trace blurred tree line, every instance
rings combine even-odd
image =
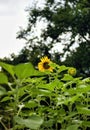
[[[48,56],[53,61],[56,63],[60,64],[64,64],[68,66],[72,66],[77,68],[79,77],[80,76],[84,76],[85,77],[90,76],[90,0],[42,0],[44,4],[40,5],[39,5],[37,1],[33,6],[34,7],[28,7],[26,11],[28,11],[28,23],[26,28],[20,28],[20,30],[17,34],[17,38],[20,39],[24,39],[25,41],[25,45],[18,55],[13,54],[12,53],[10,58],[5,58],[0,60],[7,62],[7,63],[16,64],[29,61],[33,63],[34,66],[36,66],[42,56]],[[64,48],[61,50],[62,46]],[[53,48],[57,48],[56,50]]]

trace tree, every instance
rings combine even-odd
[[[23,62],[27,60],[29,60],[34,64],[36,65],[39,58],[45,55],[49,56],[55,62],[57,57],[58,59],[57,63],[61,64],[61,58],[65,56],[68,52],[70,53],[70,57],[72,57],[72,55],[71,48],[76,45],[75,44],[79,46],[79,50],[81,46],[80,45],[86,43],[84,44],[89,45],[90,43],[89,37],[90,33],[90,1],[88,0],[43,0],[44,2],[43,6],[39,5],[35,3],[35,4],[32,8],[28,8],[27,10],[29,15],[28,16],[28,24],[26,28],[26,29],[21,28],[19,32],[17,34],[17,38],[26,40],[26,46],[22,49],[20,54],[14,58],[14,62],[16,58],[22,58],[19,56],[23,55],[22,56],[26,54],[26,59],[25,59],[20,62]],[[63,43],[63,53],[58,50],[58,51],[52,53],[52,49],[57,45],[55,44],[59,44],[62,46]],[[67,39],[66,40],[66,35],[69,38]],[[74,59],[75,63],[76,61],[78,59]],[[40,27],[40,31],[38,33],[38,31]],[[90,50],[87,51],[89,51],[88,54],[90,53]],[[64,36],[64,37],[61,36],[65,35]],[[24,52],[28,51],[27,52],[27,53]]]
[[[80,46],[76,48],[76,50],[71,51],[71,53],[67,55],[66,60],[64,62],[65,65],[70,66],[71,65],[75,67],[75,69],[76,67],[78,71],[77,71],[79,75],[85,77],[89,77],[90,75],[90,56],[89,58],[90,54],[90,44],[87,44],[85,41],[82,45],[81,43]]]

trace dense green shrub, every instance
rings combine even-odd
[[[1,62],[0,63],[1,68],[0,77],[0,130],[54,130],[88,130],[90,127],[90,120],[89,122],[90,114],[90,78],[83,79],[82,77],[78,77],[70,75],[68,72],[68,69],[70,73],[70,67],[62,66],[60,66],[54,63],[49,64],[53,68],[53,72],[47,71],[41,72],[34,68],[31,63],[27,63],[19,64],[15,66]]]

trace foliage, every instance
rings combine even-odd
[[[41,45],[41,49],[39,50],[42,50],[42,46],[47,42],[48,45],[49,43],[49,46],[47,46],[48,52],[54,47],[56,43],[60,44],[60,42],[64,42],[65,46],[64,47],[64,51],[69,51],[71,45],[72,46],[76,41],[76,36],[78,40],[78,43],[83,43],[83,40],[90,42],[89,40],[90,28],[90,4],[89,0],[73,0],[75,1],[69,0],[63,0],[65,1],[59,0],[61,1],[56,0],[50,1],[52,0],[45,0],[45,5],[44,3],[43,7],[39,7],[36,3],[34,7],[27,9],[29,13],[28,20],[28,25],[26,29],[21,29],[19,33],[18,31],[18,34],[17,38],[22,38],[26,40],[27,44],[29,44],[29,48],[30,47],[34,50],[33,48],[36,44],[38,49]],[[42,25],[40,39],[36,32],[36,28],[38,28],[39,24],[45,24],[45,27],[43,27]],[[61,36],[63,35],[61,34],[66,34],[66,37],[68,33],[72,34],[69,37],[69,42],[67,42],[67,40],[64,36],[64,41],[63,38]]]
[[[43,37],[40,37],[45,39],[42,39],[46,41],[46,39],[51,38],[54,43],[54,39],[57,43],[57,41],[61,41],[59,36],[63,33],[71,32],[71,42],[75,42],[74,41],[73,37],[74,39],[78,33],[81,37],[77,38],[83,38],[87,41],[88,41],[88,37],[85,37],[86,35],[90,33],[90,27],[89,29],[90,23],[90,2],[87,0],[73,0],[75,1],[68,0],[62,2],[61,0],[58,3],[58,0],[57,1],[53,0],[53,2],[49,1],[50,0],[45,0],[45,3],[43,7],[39,7],[36,5],[33,7],[29,9],[28,8],[29,13],[28,20],[28,25],[26,29],[21,30],[18,34],[18,38],[23,38],[27,40],[28,41],[35,40],[33,39],[37,37],[35,37],[31,39],[32,33],[37,30],[34,30],[33,27],[39,26],[36,24],[40,24],[38,22],[42,21],[47,23],[46,28],[42,30],[41,35]],[[31,36],[28,37],[28,33],[30,35],[31,33]]]
[[[50,66],[53,67],[53,72],[45,71],[46,72],[41,72],[34,68],[31,63],[24,63],[16,65],[12,65],[4,63],[5,62],[0,62],[0,67],[1,65],[2,69],[0,73],[0,129],[11,130],[27,130],[25,129],[32,130],[64,130],[78,130],[76,129],[84,130],[88,130],[90,127],[90,120],[89,122],[90,114],[90,104],[89,106],[90,100],[89,101],[90,93],[90,78],[87,78],[83,79],[80,77],[73,76],[67,73],[70,68],[63,65],[59,67],[59,65],[54,63],[50,63]]]
[[[85,77],[90,77],[90,56],[89,58],[90,54],[90,43],[87,44],[85,41],[83,44],[79,44],[81,45],[77,48],[75,49],[77,50],[71,51],[71,53],[67,55],[66,60],[64,62],[65,65],[69,66],[69,65],[73,66],[77,68],[78,72],[79,75]]]

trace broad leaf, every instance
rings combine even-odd
[[[21,79],[26,78],[33,75],[34,71],[34,68],[32,64],[30,63],[21,63],[23,64],[19,64],[14,67],[14,70],[17,77]]]
[[[65,74],[63,78],[61,80],[65,81],[69,81],[73,80],[73,77],[71,75],[67,74]]]
[[[68,70],[68,67],[67,67],[63,65],[61,66],[59,66],[59,70],[60,72]]]
[[[8,83],[8,79],[6,75],[4,73],[0,73],[0,84],[7,84]]]
[[[25,108],[35,108],[38,104],[34,101],[30,101],[26,103],[25,104]]]
[[[34,115],[35,116],[31,116],[27,119],[24,119],[20,117],[16,116],[14,118],[15,122],[20,125],[26,125],[24,126],[31,129],[35,129],[34,130],[39,128],[43,122],[43,119],[41,117]]]
[[[88,115],[90,115],[90,109],[89,109],[86,107],[77,106],[78,113]]]
[[[2,86],[0,86],[0,96],[5,94],[6,93],[6,89]]]
[[[86,126],[84,127],[89,127],[90,129],[90,121],[82,121],[82,125]]]
[[[0,62],[0,66],[7,71],[7,72],[13,76],[14,76],[14,74],[13,67],[15,66],[2,62]]]
[[[5,102],[11,100],[12,100],[12,98],[8,96],[4,97],[1,101],[1,102]]]
[[[66,130],[78,130],[78,127],[80,126],[76,125],[71,125],[67,127]]]

